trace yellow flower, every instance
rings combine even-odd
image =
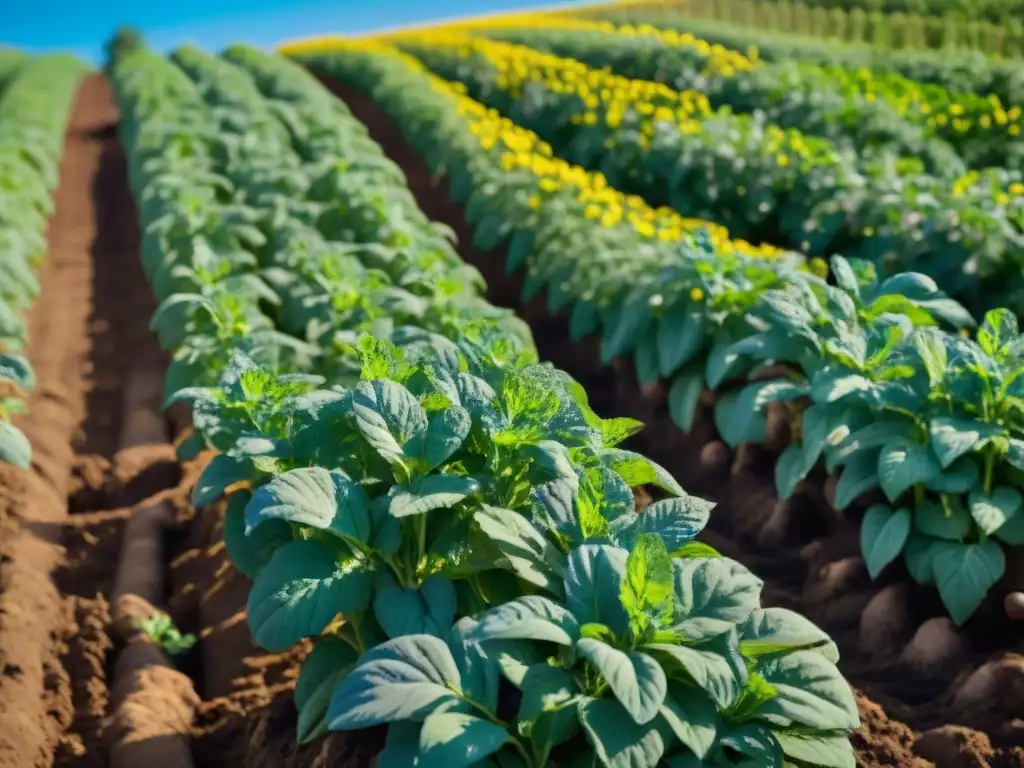
[[[689,295],[691,300],[696,302],[701,301],[704,297],[704,293],[701,288],[695,287],[691,289]]]

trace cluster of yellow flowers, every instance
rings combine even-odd
[[[730,77],[741,71],[749,71],[757,65],[757,60],[718,44],[712,44],[690,33],[658,28],[649,24],[629,24],[617,25],[609,21],[598,21],[549,13],[542,13],[509,20],[505,19],[491,23],[482,28],[484,33],[489,29],[514,29],[518,30],[543,29],[565,31],[590,31],[653,39],[669,47],[691,50],[706,59],[703,71],[704,75]],[[445,30],[465,32],[472,31],[475,27],[454,25]]]
[[[1016,182],[1009,183],[1005,187],[993,189],[991,184],[984,185],[981,171],[971,171],[956,180],[953,184],[952,193],[955,198],[961,199],[967,196],[968,192],[975,191],[980,187],[984,189],[984,194],[992,199],[997,205],[1006,207],[1016,202],[1024,207],[1024,183]]]
[[[965,134],[972,130],[1005,132],[1012,136],[1020,136],[1022,128],[1022,110],[1020,106],[1004,106],[996,95],[954,94],[939,86],[922,84],[894,73],[876,73],[865,67],[854,70],[827,68],[827,74],[837,84],[863,94],[870,101],[881,100],[895,108],[901,115],[918,119],[935,129],[944,130],[948,127],[957,133]]]
[[[603,125],[611,130],[604,143],[607,149],[615,147],[617,130],[628,112],[636,115],[640,146],[648,147],[659,123],[672,123],[682,134],[695,135],[702,132],[704,119],[715,114],[706,95],[696,90],[677,91],[662,83],[632,79],[613,74],[606,69],[594,69],[576,60],[543,53],[529,47],[445,31],[417,38],[416,45],[451,49],[461,58],[481,57],[499,73],[494,84],[514,98],[520,97],[528,84],[535,83],[552,92],[577,97],[584,107],[571,119],[574,124]],[[814,148],[821,143],[805,137],[797,130],[770,125],[765,128],[764,149],[780,168],[796,162],[813,160],[816,165],[829,162]]]
[[[526,170],[537,178],[537,190],[529,199],[529,205],[536,208],[542,204],[545,196],[567,189],[574,192],[577,200],[583,207],[585,217],[607,228],[627,224],[641,237],[666,242],[675,242],[700,229],[705,230],[714,248],[721,253],[738,253],[753,257],[773,258],[784,252],[771,246],[755,246],[741,240],[731,240],[727,228],[710,222],[682,217],[670,207],[651,208],[641,196],[625,194],[609,185],[605,176],[599,172],[592,172],[555,156],[550,145],[540,139],[536,134],[517,125],[493,110],[465,96],[462,89],[437,79],[433,87],[446,89],[456,96],[458,113],[466,118],[471,130],[485,150],[498,152],[500,167],[507,172]]]

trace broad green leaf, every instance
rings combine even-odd
[[[994,358],[1000,358],[1004,347],[1016,340],[1019,335],[1019,330],[1016,316],[1009,309],[999,308],[988,311],[984,318],[982,326],[978,329],[976,338],[979,345],[987,354]]]
[[[576,642],[576,652],[596,667],[609,686],[615,697],[636,723],[645,724],[657,717],[667,691],[667,679],[660,665],[648,654],[637,652],[626,653],[596,639],[583,638]]]
[[[933,564],[935,579],[940,595],[952,618],[958,625],[962,625],[978,608],[988,591],[1005,572],[1005,553],[997,541],[989,540],[982,544],[947,544],[936,553]]]
[[[646,484],[653,484],[675,496],[686,496],[685,492],[668,471],[648,458],[637,453],[617,448],[601,452],[601,457],[604,464],[622,477],[631,488]]]
[[[944,541],[912,531],[907,540],[904,550],[904,559],[908,570],[914,580],[921,585],[926,585],[934,583],[934,559]]]
[[[19,355],[0,353],[0,381],[5,379],[13,383],[25,394],[31,393],[35,386],[35,374],[29,362],[23,357]]]
[[[971,515],[978,526],[986,536],[991,535],[1012,519],[1019,515],[1024,504],[1024,499],[1019,491],[1009,486],[1001,486],[994,489],[991,494],[985,494],[981,488],[977,488],[971,491],[969,497],[969,503]]]
[[[485,506],[474,514],[474,519],[486,536],[492,541],[507,560],[512,569],[520,578],[557,595],[561,595],[566,561],[564,555],[522,515],[513,511],[489,506]]]
[[[525,663],[533,661],[529,643],[515,642],[497,642],[484,646],[469,637],[480,622],[469,616],[464,616],[452,626],[447,640],[450,651],[459,669],[465,696],[489,711],[497,711],[500,681],[502,669],[498,659],[515,654],[518,662]],[[460,592],[460,585],[467,591],[472,591],[467,582],[455,582],[456,591]],[[465,610],[461,601],[457,612]]]
[[[620,599],[627,612],[635,619],[649,609],[657,609],[671,597],[673,588],[673,578],[672,563],[664,542],[659,535],[651,533],[642,533],[636,539],[626,561],[625,577],[622,582]]]
[[[206,466],[200,476],[190,498],[194,506],[199,507],[207,506],[219,499],[226,489],[235,483],[249,478],[250,470],[250,462],[237,460],[223,454],[218,454]]]
[[[458,406],[451,406],[431,416],[428,423],[423,452],[424,471],[429,471],[446,462],[459,448],[469,433],[473,423],[468,411]]]
[[[532,723],[530,734],[531,740],[538,748],[547,750],[572,738],[579,730],[575,701],[580,692],[575,678],[569,671],[546,663],[538,663],[528,667],[519,686],[522,693],[518,714],[519,721]]]
[[[882,448],[878,458],[878,473],[879,485],[890,501],[895,502],[904,491],[919,483],[925,483],[941,474],[942,468],[929,446],[905,439],[892,441]]]
[[[629,526],[617,534],[618,541],[624,548],[631,548],[635,540],[644,533],[654,533],[661,537],[669,552],[673,552],[692,541],[705,528],[715,503],[691,496],[681,496],[662,500],[649,504]]]
[[[662,718],[677,738],[697,756],[704,758],[716,740],[720,720],[714,704],[711,700],[688,688],[676,687],[675,694],[671,687],[660,710]]]
[[[709,695],[719,709],[726,710],[737,702],[742,692],[744,681],[738,673],[742,669],[743,659],[735,659],[736,666],[722,653],[721,643],[715,642],[696,645],[676,645],[665,643],[648,643],[642,647],[645,651],[656,656],[665,665],[669,664],[668,660],[682,667],[695,683]]]
[[[315,740],[327,732],[327,711],[334,691],[356,663],[359,655],[352,646],[340,639],[332,636],[325,636],[317,639],[313,650],[302,664],[294,695],[296,708],[298,713],[297,736],[299,743],[305,744]]]
[[[871,380],[859,374],[850,373],[842,370],[828,370],[814,377],[812,381],[811,397],[816,403],[827,404],[836,402],[852,394],[870,391],[873,386]]]
[[[819,654],[812,651],[796,651],[789,654],[768,658],[759,665],[758,670],[765,680],[776,689],[777,695],[759,706],[755,714],[778,726],[786,727],[790,724],[819,729],[853,729],[859,726],[859,716],[852,691],[835,666]]]
[[[292,470],[276,477],[255,491],[245,510],[246,529],[249,534],[270,520],[279,520],[329,531],[362,543],[369,543],[371,532],[370,501],[364,490],[339,470],[327,470],[320,467],[306,467]]]
[[[477,627],[469,634],[469,638],[482,642],[494,640],[532,640],[545,641],[567,646],[573,646],[580,634],[580,627],[576,617],[568,610],[557,603],[541,596],[527,595],[495,607],[483,614]]]
[[[903,508],[894,511],[885,505],[875,504],[868,509],[861,524],[860,537],[861,548],[867,568],[872,579],[876,578],[886,566],[897,558],[902,550],[911,529],[912,516],[909,509]]]
[[[649,337],[643,337],[634,350],[634,359],[637,381],[642,388],[657,381],[659,377],[658,368],[657,350],[655,340]]]
[[[618,418],[602,419],[600,425],[604,446],[609,448],[617,445],[643,429],[643,422],[631,418],[619,417]]]
[[[357,561],[339,563],[330,549],[317,540],[300,540],[287,543],[275,551],[269,562],[258,574],[249,595],[247,610],[249,627],[257,643],[270,652],[284,651],[302,639],[317,635],[340,613],[346,614],[367,610],[371,596],[371,574]]]
[[[967,418],[947,417],[936,417],[930,423],[931,445],[943,468],[947,468],[957,459],[967,453],[979,449],[990,439],[1004,433],[999,425],[986,423]]]
[[[479,484],[471,478],[462,476],[433,474],[414,480],[408,485],[393,486],[386,498],[386,508],[389,515],[396,518],[403,518],[416,515],[421,515],[437,509],[448,508],[457,505],[479,489]]]
[[[926,488],[937,493],[952,494],[962,494],[967,493],[978,484],[980,475],[975,460],[968,456],[956,461],[940,475],[925,483]]]
[[[424,721],[420,737],[420,746],[417,764],[420,768],[468,768],[498,751],[511,739],[510,734],[503,728],[486,720],[465,713],[434,710]]]
[[[617,633],[626,633],[629,629],[629,618],[620,601],[628,554],[625,550],[610,546],[594,545],[582,545],[569,554],[564,582],[567,608],[580,624],[593,623],[603,623]]]
[[[721,383],[739,374],[745,367],[744,357],[732,350],[733,344],[732,340],[724,330],[719,330],[715,335],[713,344],[708,354],[705,370],[705,381],[708,388],[714,390],[718,388]]]
[[[877,452],[873,450],[856,454],[843,470],[836,485],[835,498],[836,508],[843,510],[864,493],[879,486],[878,459]]]
[[[783,729],[775,729],[773,734],[787,757],[801,761],[801,763],[826,768],[856,768],[856,761],[852,745],[847,734],[825,734],[805,733],[798,731],[787,731]]]
[[[450,712],[453,705],[465,709],[460,700],[461,680],[459,671],[445,642],[439,638],[422,635],[413,635],[390,640],[363,654],[357,665],[334,692],[328,713],[328,722],[330,730],[355,730],[403,720],[421,720],[443,705]]]
[[[1024,514],[1018,514],[1002,525],[995,533],[995,537],[1004,542],[1013,546],[1019,546],[1024,545]]]
[[[32,449],[29,440],[21,431],[5,420],[0,419],[0,461],[5,462],[24,469],[29,469],[31,465]]]
[[[363,436],[379,455],[392,464],[401,463],[409,456],[421,456],[428,427],[427,415],[418,401],[406,388],[396,382],[385,380],[361,381],[356,389],[352,405],[356,423]]]
[[[618,701],[606,699],[585,699],[579,706],[579,719],[588,741],[594,749],[601,764],[610,768],[655,768],[665,751],[664,741],[656,726],[656,721],[644,725],[636,724]]]
[[[669,389],[667,399],[671,418],[683,431],[688,433],[691,429],[699,400],[704,384],[703,377],[700,372],[683,372],[675,376]]]
[[[715,766],[732,764],[741,768],[782,768],[785,764],[782,750],[770,729],[760,723],[746,722],[721,735],[717,747],[719,751],[711,761],[711,765]]]
[[[1024,471],[1024,440],[1011,437],[1008,441],[1006,459],[1012,466],[1019,470]]]
[[[774,471],[776,487],[779,499],[785,500],[790,498],[800,481],[806,476],[813,464],[809,466],[805,459],[805,454],[801,445],[795,443],[786,447],[780,455],[776,463]]]
[[[750,658],[801,649],[817,652],[833,664],[837,664],[839,660],[838,648],[825,632],[803,616],[788,609],[777,607],[755,609],[744,623],[739,627],[740,643],[740,650],[743,655]]]
[[[228,502],[223,525],[223,536],[226,550],[234,566],[248,578],[255,579],[260,570],[269,562],[274,552],[283,545],[293,540],[293,533],[290,525],[283,520],[269,520],[248,534],[246,532],[245,509],[252,495],[247,491],[239,491],[231,495]]]
[[[843,439],[835,449],[832,459],[834,465],[838,466],[844,463],[856,455],[869,450],[879,448],[896,439],[904,438],[911,432],[912,424],[905,420],[883,419],[873,421],[865,426],[851,433]]]
[[[376,768],[406,768],[415,764],[419,754],[419,741],[422,723],[407,721],[392,722],[388,727],[384,747],[376,759]]]
[[[444,577],[433,576],[428,578],[416,589],[389,587],[379,591],[373,599],[374,614],[381,627],[391,639],[407,635],[430,635],[438,637],[446,637],[455,617],[457,605],[456,593],[453,583]]]
[[[721,396],[715,404],[714,413],[715,424],[724,441],[733,448],[743,442],[759,443],[765,439],[765,414],[756,403],[759,393],[773,382],[756,382],[746,386],[738,392],[729,392]]]
[[[945,497],[947,503],[945,507],[938,502],[927,498],[923,501],[916,504],[914,511],[914,529],[919,532],[940,539],[951,541],[961,541],[971,534],[973,523],[971,515],[957,497]]]
[[[686,638],[693,641],[707,640],[726,632],[734,626],[746,620],[759,603],[762,582],[738,562],[725,558],[703,560],[687,559],[673,561],[674,595],[672,629],[679,632]]]
[[[704,313],[691,311],[689,307],[677,303],[658,319],[656,336],[659,371],[663,377],[668,377],[680,367],[689,362],[701,349],[705,340],[706,319]]]

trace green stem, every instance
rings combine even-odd
[[[414,571],[419,565],[426,553],[426,536],[427,522],[425,513],[415,517],[415,523],[417,531],[418,553],[418,557],[416,562],[413,567]]]
[[[985,470],[983,482],[983,488],[986,494],[991,493],[992,477],[994,469],[995,459],[995,451],[993,445],[986,446]]]

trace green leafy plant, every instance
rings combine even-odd
[[[197,641],[196,635],[190,634],[182,635],[169,615],[161,612],[138,621],[138,626],[151,640],[162,648],[169,656],[177,656],[185,653],[193,647]]]
[[[965,622],[1006,569],[1003,546],[1024,543],[1024,500],[1016,489],[1024,475],[1024,414],[1020,376],[1023,350],[1015,317],[1007,309],[989,312],[973,340],[925,326],[914,327],[904,315],[870,311],[924,299],[917,309],[926,310],[931,283],[919,275],[897,276],[866,292],[847,263],[837,259],[833,265],[841,288],[830,288],[827,306],[812,291],[801,298],[768,293],[757,315],[765,330],[734,346],[731,353],[795,364],[799,376],[755,382],[718,406],[722,433],[734,442],[757,437],[758,413],[768,401],[789,400],[799,424],[798,439],[781,455],[775,471],[780,496],[787,497],[820,457],[829,471],[840,471],[835,503],[842,510],[869,491],[880,490],[886,501],[869,506],[862,524],[861,543],[869,573],[875,577],[902,553],[911,576],[921,584],[935,584],[954,621]]]
[[[214,442],[235,440],[202,474],[194,500],[203,504],[231,488],[224,538],[232,561],[254,579],[247,612],[256,642],[280,651],[306,637],[318,638],[296,688],[300,736],[308,741],[330,728],[363,727],[401,717],[364,717],[348,700],[370,695],[351,688],[377,678],[373,659],[387,666],[423,653],[457,676],[434,681],[456,687],[468,665],[485,689],[462,690],[465,706],[444,707],[419,733],[398,727],[387,750],[443,749],[445,755],[482,756],[497,737],[498,661],[487,652],[490,640],[548,641],[551,631],[538,629],[546,618],[571,630],[553,674],[575,681],[561,717],[581,722],[601,762],[613,765],[623,749],[647,766],[671,751],[726,762],[749,730],[754,755],[835,753],[823,765],[849,765],[844,730],[857,724],[851,695],[834,667],[835,648],[818,629],[786,613],[768,630],[757,599],[761,583],[738,564],[693,541],[707,520],[711,504],[686,496],[665,471],[645,458],[614,446],[640,426],[631,420],[597,418],[579,387],[559,371],[515,358],[506,362],[486,348],[464,341],[455,356],[429,354],[411,360],[396,348],[365,336],[361,341],[362,377],[355,389],[297,393],[238,358],[239,376],[220,382],[216,390],[190,392],[199,428]],[[655,653],[638,668],[661,685],[620,744],[594,742],[595,717],[614,717],[623,694],[620,671],[606,657]],[[504,728],[494,750],[507,742],[527,765],[559,764],[555,749],[578,734],[560,727],[534,739],[525,735],[543,707]],[[830,721],[791,719],[781,692],[817,663],[833,681],[816,690],[833,704]],[[514,685],[547,655],[524,646],[502,662],[502,671]],[[649,482],[670,495],[638,512],[631,487]],[[411,693],[400,676],[373,693],[401,709]],[[793,655],[787,662],[762,660],[791,647],[826,647],[824,661]],[[753,650],[743,662],[744,622],[752,622],[752,649],[764,640],[772,650]],[[436,656],[450,647],[465,664]],[[406,715],[418,721],[434,710],[430,707]],[[760,705],[767,707],[763,726],[756,725]],[[488,713],[480,723],[468,715],[481,709]],[[669,677],[679,686],[668,699]],[[239,407],[240,386],[250,404]]]
[[[538,595],[523,596],[456,624],[444,638],[420,634],[394,639],[362,655],[334,694],[329,713],[332,728],[346,730],[392,723],[382,760],[418,759],[419,763],[468,765],[482,759],[493,765],[566,765],[779,766],[795,760],[812,765],[853,765],[845,731],[858,723],[853,695],[834,667],[836,649],[821,632],[787,610],[756,608],[758,583],[724,559],[671,559],[657,533],[641,533],[630,551],[611,545],[586,544],[569,552],[560,601]],[[514,716],[501,717],[503,687],[515,687],[518,703]]]

